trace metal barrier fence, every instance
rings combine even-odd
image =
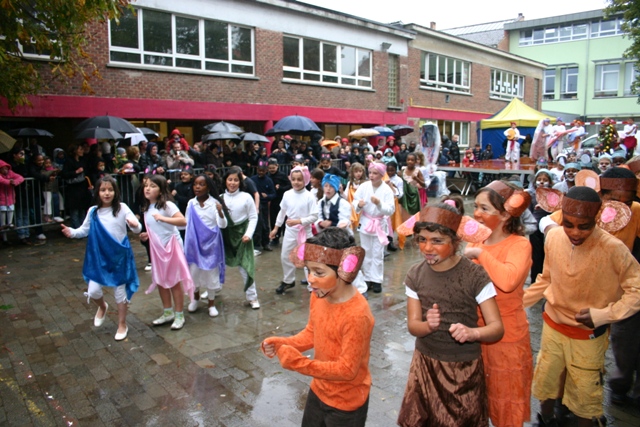
[[[44,222],[45,214],[50,218],[59,216],[65,219],[69,216],[69,209],[65,209],[65,203],[67,199],[67,186],[62,178],[58,177],[59,192],[48,194],[44,192],[42,183],[29,176],[21,185],[15,187],[16,199],[12,210],[0,210],[1,219],[0,226],[0,233],[11,231],[16,231],[21,238],[28,233],[27,229],[34,228],[37,234],[42,233],[41,228],[54,222]],[[120,189],[121,195],[121,201],[131,207],[134,203],[136,192],[145,174],[140,172],[139,174],[112,174]],[[172,182],[179,182],[181,170],[168,170],[163,175]],[[291,169],[291,164],[279,164],[279,170],[288,176]],[[245,176],[252,176],[256,174],[256,167],[249,167],[244,169]],[[341,159],[333,159],[331,165],[343,170],[343,165]],[[216,174],[222,177],[231,167],[216,168]],[[204,173],[206,169],[196,168],[192,170],[196,176]],[[84,217],[78,220],[83,222]]]

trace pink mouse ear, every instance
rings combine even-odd
[[[554,212],[562,208],[562,202],[564,195],[561,191],[554,189],[541,187],[541,188],[536,189],[536,198],[537,202],[544,211],[549,212]]]
[[[632,213],[630,208],[626,204],[615,201],[605,201],[602,205],[597,217],[597,225],[601,228],[610,233],[614,233],[624,228],[630,222]]]
[[[304,259],[305,249],[305,245],[304,243],[300,245],[299,245],[292,250],[289,255],[289,258],[293,265],[294,264],[297,268],[301,268],[304,267],[305,263]]]
[[[456,208],[456,205],[454,200],[445,200],[443,203],[455,208]]]
[[[416,213],[416,214],[412,216],[399,226],[396,230],[396,232],[400,235],[408,236],[413,234],[413,230],[418,218],[419,214],[420,213]]]
[[[457,235],[463,240],[467,242],[474,243],[480,243],[485,241],[491,235],[492,231],[487,227],[481,224],[474,219],[468,216],[463,216],[457,231]]]

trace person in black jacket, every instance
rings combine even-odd
[[[460,156],[460,150],[458,144],[459,140],[459,136],[454,134],[451,140],[451,143],[449,155],[450,159],[454,161],[459,164],[461,159]]]
[[[268,167],[267,162],[263,161],[259,161],[257,168],[257,174],[250,178],[255,184],[259,194],[260,200],[258,216],[258,221],[253,239],[254,241],[254,246],[257,250],[272,251],[269,245],[269,204],[276,196],[275,185],[268,175],[267,171]]]
[[[279,166],[277,160],[274,158],[270,158],[268,164],[268,175],[271,179],[274,185],[276,192],[276,196],[271,200],[269,209],[270,225],[270,229],[274,228],[278,212],[279,212],[282,199],[285,192],[292,188],[291,182],[286,174],[279,170]],[[283,232],[281,228],[275,238],[270,242],[271,246],[275,246],[279,244],[279,239]]]
[[[65,209],[69,212],[71,228],[79,228],[83,222],[88,208],[91,202],[91,195],[85,169],[86,165],[83,157],[84,151],[82,145],[71,144],[67,151],[67,157],[62,170],[61,175],[65,183],[64,201],[65,205]]]
[[[331,165],[331,159],[330,154],[321,154],[320,166],[320,170],[321,168],[325,174],[329,174],[336,175],[343,178],[347,178],[347,171],[342,171],[336,167]]]

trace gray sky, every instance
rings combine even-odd
[[[307,3],[384,23],[399,21],[406,23],[415,23],[427,27],[431,21],[435,21],[438,29],[444,29],[516,18],[520,12],[528,20],[605,8],[609,3],[605,0],[543,0],[529,1],[507,0],[448,0],[442,1],[394,0],[300,0]]]

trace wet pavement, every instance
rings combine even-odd
[[[88,304],[83,294],[86,289],[81,274],[85,240],[67,240],[51,228],[47,244],[39,247],[1,247],[0,253],[0,425],[15,426],[174,426],[300,426],[310,378],[282,369],[276,359],[266,359],[257,348],[266,336],[294,334],[305,326],[308,313],[309,293],[300,284],[283,296],[273,292],[282,277],[278,250],[258,256],[256,273],[261,309],[253,310],[245,305],[238,269],[229,269],[223,291],[216,299],[220,317],[210,318],[203,302],[196,313],[185,312],[186,324],[181,331],[173,331],[167,326],[153,327],[150,322],[161,314],[161,304],[157,292],[150,295],[143,294],[150,282],[150,274],[143,271],[146,260],[144,250],[137,242],[133,243],[142,286],[133,299],[128,317],[129,333],[125,342],[114,342],[117,318],[112,291],[105,292],[109,308],[107,321],[99,329],[92,326],[96,307]],[[383,294],[371,294],[369,302],[376,321],[371,346],[370,366],[373,380],[367,426],[394,426],[400,405],[415,341],[406,331],[406,304],[402,282],[407,269],[420,259],[418,250],[410,246],[386,258]],[[623,409],[608,405],[608,393],[605,402],[609,425],[628,427],[640,425],[640,411],[632,408]],[[540,305],[530,312],[533,348],[537,352],[540,335]],[[607,366],[612,366],[609,354]]]

